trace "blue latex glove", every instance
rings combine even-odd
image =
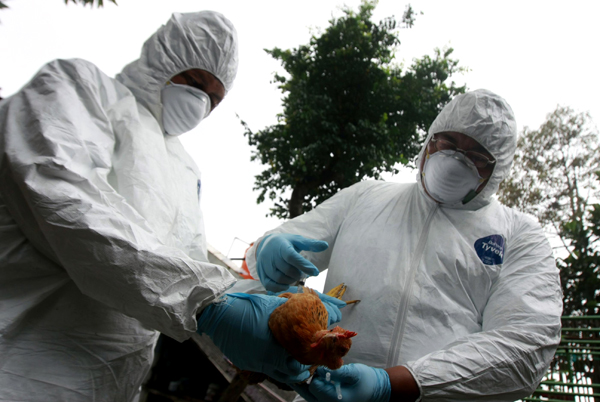
[[[388,374],[385,370],[361,364],[349,364],[341,367],[340,369],[332,371],[322,367],[318,368],[314,377],[309,385],[303,384],[294,384],[290,386],[304,398],[310,402],[339,402],[335,383],[339,383],[342,395],[342,402],[361,402],[365,401],[376,402],[389,402],[391,395],[391,386]],[[331,379],[334,383],[326,381],[326,373],[330,371]]]
[[[306,259],[299,254],[300,251],[320,252],[326,250],[328,246],[327,242],[306,238],[300,235],[284,234],[271,234],[263,239],[258,246],[256,254],[257,270],[260,280],[267,290],[276,292],[286,290],[288,286],[302,280],[308,276],[315,276],[319,274],[318,269]]]
[[[328,326],[340,322],[342,318],[342,314],[340,309],[346,306],[345,302],[336,298],[326,295],[317,291],[313,289],[317,294],[327,310],[328,314]],[[278,295],[282,293],[288,292],[293,293],[298,293],[299,288],[296,286],[290,286],[286,291],[274,293],[269,291],[269,294]]]
[[[198,332],[207,334],[219,348],[239,369],[264,373],[278,381],[285,383],[293,383],[303,381],[311,375],[308,371],[309,366],[301,364],[290,356],[284,348],[278,344],[268,326],[269,317],[273,310],[287,301],[287,299],[266,295],[238,293],[233,293],[225,296],[204,309],[198,319]]]

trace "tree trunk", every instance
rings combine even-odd
[[[289,203],[288,208],[289,214],[291,219],[303,214],[303,202],[307,192],[306,186],[304,184],[300,184],[295,187],[292,192]]]

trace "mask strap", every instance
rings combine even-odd
[[[465,204],[466,204],[476,197],[478,194],[475,190],[471,190],[465,197],[462,201],[463,206]]]
[[[425,165],[430,157],[430,155],[428,151],[428,145],[426,148],[426,155],[425,159],[423,163],[423,168],[419,170],[421,170],[421,176],[424,177],[425,177]]]

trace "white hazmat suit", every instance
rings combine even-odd
[[[343,190],[313,210],[282,225],[270,233],[291,233],[329,242],[329,249],[319,253],[303,253],[321,270],[328,268],[325,291],[343,282],[349,286],[344,299],[361,299],[361,303],[343,308],[342,327],[357,332],[345,363],[361,363],[381,368],[405,365],[418,383],[423,401],[510,401],[530,395],[546,371],[560,340],[561,292],[559,277],[550,246],[539,224],[532,218],[500,204],[492,195],[509,172],[516,146],[516,125],[511,109],[503,99],[488,91],[478,90],[455,98],[442,111],[432,125],[425,143],[436,133],[451,131],[465,134],[482,144],[497,160],[492,176],[483,190],[467,204],[439,205],[425,193],[420,176],[417,183],[401,184],[376,181],[364,181]],[[255,246],[246,253],[251,274],[256,278]],[[419,155],[419,166],[425,152],[426,144]]]
[[[160,92],[167,80],[185,70],[196,68],[212,72],[229,91],[237,70],[237,39],[234,27],[222,15],[212,12],[176,14],[145,43],[140,58],[125,67],[115,80],[107,76],[94,65],[83,60],[58,60],[45,65],[22,90],[0,103],[0,401],[129,401],[135,396],[152,362],[154,345],[159,331],[179,341],[187,339],[197,330],[196,314],[236,281],[224,268],[208,263],[202,215],[199,208],[201,174],[176,137],[162,135]]]

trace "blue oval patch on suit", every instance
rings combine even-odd
[[[486,237],[478,239],[474,244],[475,250],[481,261],[487,265],[498,265],[503,263],[504,245],[504,237],[501,235],[491,235]]]

